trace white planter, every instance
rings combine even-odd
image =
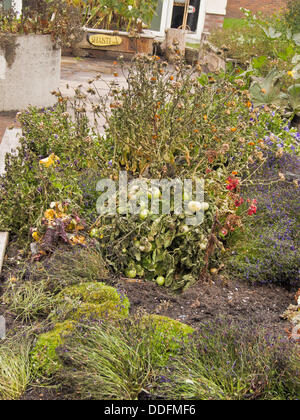
[[[18,111],[26,109],[29,105],[36,106],[40,108],[53,106],[56,101],[51,92],[58,89],[60,80],[61,50],[55,48],[50,35],[11,35],[15,40],[16,47],[12,51],[4,48],[1,39],[4,35],[0,35],[0,112],[3,111]]]

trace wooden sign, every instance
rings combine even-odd
[[[120,37],[116,36],[101,34],[94,34],[92,35],[88,35],[88,42],[94,46],[102,47],[111,46],[117,46],[122,44],[122,40]]]

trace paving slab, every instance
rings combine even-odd
[[[5,170],[5,158],[7,153],[11,153],[15,151],[17,148],[19,144],[19,138],[22,132],[22,130],[18,128],[14,128],[12,129],[8,129],[6,130],[1,143],[0,146],[0,175],[4,174]]]
[[[8,239],[9,235],[8,232],[0,232],[0,274],[1,272],[5,255],[6,248],[8,243]]]

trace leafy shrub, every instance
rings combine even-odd
[[[193,331],[190,327],[180,323],[164,317],[146,317],[139,320],[135,319],[120,322],[116,324],[106,321],[98,325],[81,325],[74,335],[67,340],[59,352],[65,367],[60,373],[60,378],[62,382],[69,385],[84,398],[101,399],[137,399],[142,392],[150,387],[153,382],[157,367],[166,363],[168,359],[176,353],[180,347],[176,345],[177,340],[181,344],[183,338]]]
[[[92,177],[92,173],[96,173],[102,165],[99,157],[100,149],[99,139],[89,135],[90,131],[86,124],[86,120],[80,117],[73,123],[63,103],[51,110],[40,112],[34,107],[19,116],[22,125],[23,133],[17,155],[8,155],[6,159],[6,174],[0,177],[0,223],[1,229],[8,230],[17,235],[19,239],[24,239],[30,235],[30,228],[39,226],[45,211],[49,206],[51,202],[70,200],[75,211],[82,212],[86,205],[90,209],[84,213],[87,218],[89,211],[95,214],[95,209],[90,202],[86,200],[86,186],[79,184]],[[53,153],[58,159],[47,167],[39,162],[51,156]]]
[[[93,0],[88,1],[82,0],[68,0],[68,2],[80,8],[83,14],[83,24],[88,27],[111,30],[120,30],[141,32],[145,24],[149,25],[151,22],[155,12],[158,2],[157,0],[125,0],[121,2],[116,0],[101,0],[101,2]]]
[[[0,344],[0,400],[16,400],[20,398],[32,381],[32,374],[29,359],[30,344],[23,338],[23,342],[21,343],[14,340],[8,340]]]
[[[285,14],[285,18],[287,22],[291,29],[295,32],[300,32],[300,1],[298,0],[289,0],[288,4],[287,5],[287,10]]]
[[[287,27],[285,19],[281,16],[263,17],[260,15],[256,16],[250,11],[245,11],[244,26],[240,27],[238,31],[233,31],[229,28],[227,28],[217,31],[210,36],[210,41],[215,45],[225,51],[225,55],[231,58],[237,59],[244,69],[249,67],[255,73],[259,75],[266,76],[269,72],[275,68],[285,72],[285,77],[282,77],[281,84],[285,89],[293,83],[293,79],[288,74],[297,64],[297,60],[300,50],[300,44],[299,31],[296,27],[291,30]]]
[[[85,283],[71,286],[64,289],[56,296],[57,307],[52,315],[55,319],[59,318],[76,320],[94,318],[101,318],[108,316],[111,318],[120,318],[128,316],[130,304],[128,298],[120,293],[115,288],[108,286],[103,283],[94,283]]]
[[[281,400],[298,399],[300,387],[299,376],[299,370],[300,366],[296,348],[292,347],[286,340],[279,341],[262,332],[257,331],[251,326],[240,323],[236,325],[223,321],[202,325],[198,334],[193,341],[184,346],[181,353],[173,357],[154,388],[155,393],[167,399],[200,400],[216,399],[221,400]]]

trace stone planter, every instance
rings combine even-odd
[[[138,53],[153,54],[153,48],[154,36],[148,33],[144,33],[133,36],[126,32],[122,32],[103,30],[91,29],[85,28],[85,32],[82,40],[76,46],[76,51],[84,50],[92,56],[99,56],[105,58],[118,57],[119,55],[123,55],[129,58]]]
[[[26,109],[29,105],[36,106],[40,108],[53,106],[56,101],[51,92],[59,87],[60,77],[61,50],[54,45],[50,35],[2,35],[0,37],[0,112],[7,111],[17,111]]]

